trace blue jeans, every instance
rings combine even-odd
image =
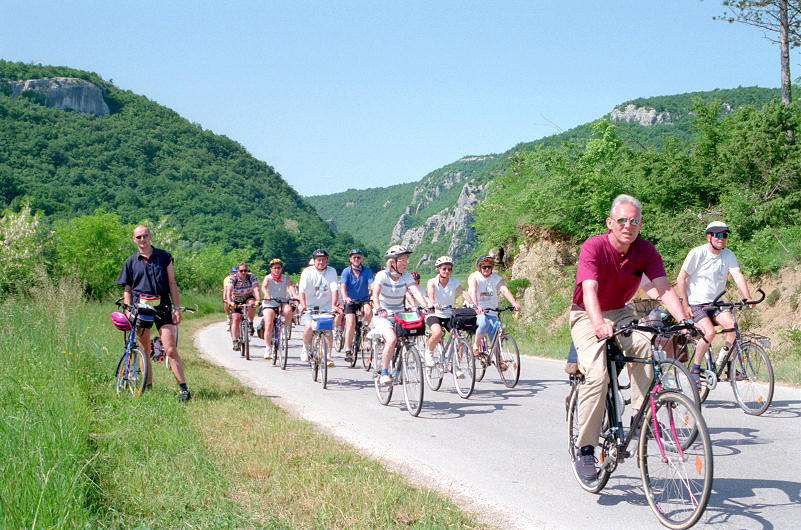
[[[484,313],[483,312],[477,315],[477,322],[478,328],[476,332],[478,334],[484,335],[488,334],[493,327],[498,322],[498,318],[496,315]],[[489,337],[490,341],[493,337]]]

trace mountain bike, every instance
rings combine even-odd
[[[593,480],[586,480],[580,476],[575,466],[578,452],[578,406],[584,375],[570,376],[570,391],[566,404],[566,416],[568,427],[568,450],[574,474],[580,486],[588,492],[597,493],[602,490],[617,466],[633,455],[627,450],[638,431],[637,459],[646,498],[651,509],[661,524],[674,529],[685,529],[696,523],[706,507],[711,492],[713,476],[713,453],[708,429],[698,407],[684,394],[663,387],[660,362],[653,357],[644,359],[624,355],[615,340],[606,340],[606,360],[610,383],[607,391],[605,411],[597,448],[600,452],[598,474]],[[625,433],[622,423],[623,405],[618,383],[619,365],[630,362],[652,364],[654,376],[641,406],[632,419],[631,428]],[[660,328],[639,325],[635,322],[615,328],[614,335],[640,330],[652,334],[652,351],[656,349],[656,339],[686,330],[695,330],[694,326],[684,323],[673,326]]]
[[[734,327],[730,329],[720,329],[715,333],[736,332],[736,338],[729,355],[730,363],[725,360],[718,365],[714,361],[712,348],[709,347],[701,364],[701,373],[699,393],[701,402],[705,401],[710,391],[716,387],[717,383],[726,380],[722,376],[724,369],[729,368],[729,378],[736,402],[745,413],[751,415],[761,415],[768,409],[772,401],[775,381],[771,361],[765,350],[771,347],[770,339],[764,336],[752,333],[741,333],[737,321],[736,312],[744,308],[761,303],[766,296],[762,289],[757,290],[762,296],[757,300],[734,302],[719,301],[725,292],[720,293],[712,302],[704,307],[705,311],[723,308],[730,308],[734,319]],[[686,342],[679,354],[686,353],[688,367],[692,367],[694,360],[697,340]]]
[[[520,357],[518,348],[515,339],[505,330],[505,326],[500,319],[500,314],[505,311],[514,311],[513,305],[504,308],[484,309],[483,312],[492,312],[498,314],[498,320],[494,323],[488,334],[480,340],[479,345],[478,358],[476,364],[476,381],[481,382],[488,366],[495,364],[501,380],[506,387],[512,388],[517,385],[520,375]],[[488,347],[486,340],[490,338],[491,342]]]
[[[286,369],[288,355],[289,339],[291,332],[292,322],[285,322],[283,311],[283,304],[291,304],[293,312],[296,308],[296,303],[300,300],[287,298],[270,298],[263,301],[263,304],[268,301],[274,301],[279,304],[273,322],[273,333],[272,337],[273,361],[274,366],[278,365],[280,356],[280,366],[282,370]],[[263,309],[273,310],[273,308],[263,305]]]
[[[112,321],[116,327],[124,332],[124,347],[122,355],[115,371],[115,388],[118,394],[127,389],[134,396],[139,396],[144,390],[151,366],[137,340],[136,331],[141,328],[142,324],[153,323],[156,310],[153,306],[143,303],[128,305],[123,302],[123,298],[119,298],[115,303],[121,310],[130,312],[128,316],[121,312],[112,313]],[[197,312],[197,306],[193,308],[178,306],[173,306],[175,310]],[[165,365],[168,366],[169,357],[164,355]],[[176,330],[176,344],[177,342],[177,328]]]
[[[250,360],[250,328],[249,321],[247,317],[247,310],[248,306],[247,302],[232,302],[232,312],[237,309],[242,309],[242,314],[239,325],[239,333],[236,341],[239,346],[240,356]]]
[[[370,347],[374,384],[378,400],[383,405],[387,405],[391,399],[394,386],[402,384],[404,392],[404,399],[408,412],[414,417],[418,416],[422,408],[424,390],[423,375],[423,368],[420,356],[415,346],[415,336],[421,334],[415,330],[414,335],[396,325],[395,330],[397,338],[392,361],[389,367],[389,373],[392,379],[391,384],[381,384],[380,381],[382,353],[384,349],[385,342],[382,336],[372,338]],[[424,330],[424,323],[419,329]],[[414,311],[417,315],[421,313]]]
[[[317,306],[308,311],[311,313],[313,332],[311,346],[309,356],[309,360],[312,370],[312,376],[314,381],[319,381],[324,389],[327,389],[328,375],[328,360],[330,353],[328,344],[325,337],[332,332],[335,314],[331,312],[320,311]]]
[[[457,323],[456,315],[451,315],[450,329],[445,347],[440,341],[432,352],[435,363],[433,367],[424,366],[423,371],[426,382],[433,392],[440,388],[445,372],[453,375],[454,385],[458,395],[466,400],[473,392],[476,379],[476,359],[472,352],[466,333]],[[451,307],[445,307],[441,309],[455,309]],[[426,339],[431,333],[426,331]]]

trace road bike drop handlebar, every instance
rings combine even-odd
[[[747,306],[755,305],[761,303],[766,297],[765,293],[760,287],[756,290],[762,296],[757,300],[744,300],[737,302],[724,302],[719,300],[725,293],[725,291],[721,292],[711,303],[704,305],[703,310],[712,310],[720,308],[731,308],[742,309]]]

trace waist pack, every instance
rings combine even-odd
[[[478,326],[477,323],[477,315],[475,310],[471,308],[454,308],[451,323],[454,328],[460,330],[472,333],[476,331]]]
[[[424,318],[419,314],[415,312],[402,312],[393,314],[395,335],[399,337],[417,336],[425,334]]]

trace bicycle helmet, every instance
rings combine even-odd
[[[328,258],[329,254],[325,250],[321,249],[316,249],[312,254],[312,258],[324,257]]]
[[[416,281],[420,281],[420,275],[418,272],[414,271],[410,273],[414,280]]]
[[[130,322],[123,312],[116,311],[111,313],[111,320],[115,327],[122,331],[131,331],[132,327]]]
[[[282,260],[278,258],[274,258],[269,262],[269,266],[271,269],[273,265],[281,265],[283,268],[283,264]]]
[[[481,264],[486,261],[487,262],[489,262],[489,264],[494,266],[495,262],[494,258],[488,254],[484,254],[477,259],[476,264],[477,268],[480,268]]]
[[[406,247],[401,245],[392,245],[386,252],[383,259],[397,258],[403,255],[407,255],[413,252]]]
[[[232,273],[236,273],[238,268],[237,266],[233,266],[231,270]]]
[[[446,255],[447,256],[442,256],[437,259],[435,263],[435,268],[439,268],[441,265],[450,264],[452,267],[454,264],[453,260],[451,257]]]
[[[718,232],[724,232],[722,231],[728,232],[730,231],[729,227],[724,223],[720,221],[713,221],[707,225],[705,230],[705,234],[717,233]]]
[[[355,255],[359,254],[363,254],[363,252],[359,249],[357,248],[353,248],[355,249],[351,249],[349,253],[349,257]]]

